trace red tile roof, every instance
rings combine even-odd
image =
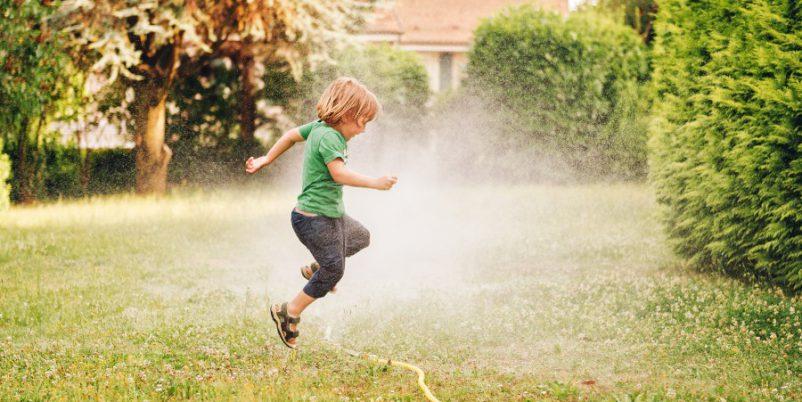
[[[377,9],[366,29],[366,34],[389,34],[400,35],[401,44],[433,44],[468,45],[472,39],[472,33],[482,19],[488,17],[509,6],[529,3],[564,14],[568,12],[567,0],[541,0],[537,1],[527,0],[396,0],[386,7]]]

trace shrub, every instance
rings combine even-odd
[[[121,148],[113,148],[111,149],[104,149],[92,150],[88,157],[90,173],[86,191],[90,194],[109,194],[134,191],[135,185],[135,163],[133,150]]]
[[[647,78],[647,55],[639,38],[632,30],[605,17],[588,12],[571,14],[566,20],[556,14],[538,10],[529,5],[510,9],[481,23],[475,34],[475,43],[470,53],[467,90],[489,103],[491,110],[505,121],[501,135],[522,137],[520,142],[534,148],[541,153],[562,158],[579,174],[632,177],[645,175],[646,147],[646,126],[642,117],[645,99],[639,83]]]
[[[43,183],[42,192],[37,198],[71,198],[78,197],[84,194],[84,190],[81,183],[81,174],[82,158],[80,150],[76,147],[61,144],[54,139],[47,141],[41,150],[44,158],[39,174],[43,176],[40,181]]]
[[[2,144],[2,139],[0,139],[0,212],[8,208],[10,201],[10,186],[7,182],[11,172],[10,162],[8,156],[2,152],[3,147]]]
[[[135,165],[132,151],[128,149],[95,149],[88,151],[82,150],[70,144],[62,144],[55,140],[50,139],[42,143],[37,158],[41,160],[37,164],[36,181],[42,184],[35,189],[36,198],[42,200],[64,198],[74,198],[92,194],[107,194],[132,191],[134,187]],[[0,183],[9,175],[3,176],[3,162],[5,155],[0,154]],[[2,204],[3,190],[9,187],[0,187],[0,204]],[[15,185],[13,176],[10,181],[11,187]]]
[[[758,0],[746,3],[734,0],[672,0],[661,4],[654,58],[655,111],[657,116],[650,141],[652,174],[659,202],[665,206],[665,225],[677,251],[698,268],[725,272],[736,276],[761,277],[797,290],[802,289],[802,98],[802,17],[797,2]]]

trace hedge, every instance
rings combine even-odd
[[[641,83],[648,79],[648,57],[641,40],[633,30],[606,17],[589,12],[571,13],[567,19],[557,14],[539,10],[530,5],[511,8],[481,23],[475,33],[475,43],[469,55],[467,89],[488,103],[488,112],[504,115],[503,134],[522,136],[525,143],[546,155],[563,157],[570,168],[583,175],[632,177],[645,176],[647,127],[644,113],[648,109]]]
[[[662,3],[657,25],[654,62],[655,110],[656,117],[650,144],[651,173],[659,201],[664,206],[667,231],[678,253],[699,269],[723,272],[740,277],[761,278],[797,290],[802,289],[802,97],[802,16],[798,2],[786,0],[755,0],[747,3],[735,0],[670,0]]]
[[[133,191],[135,174],[135,165],[132,151],[128,149],[98,149],[90,150],[88,154],[74,146],[62,144],[55,140],[47,140],[38,151],[42,160],[38,165],[37,172],[38,179],[41,183],[36,189],[36,198],[42,200],[64,198],[74,198],[94,194],[108,194]],[[0,153],[0,182],[9,175],[4,176],[4,155]],[[12,175],[9,181],[9,188],[20,186]],[[0,188],[0,205],[3,198],[3,188]]]

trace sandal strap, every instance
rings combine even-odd
[[[292,317],[288,315],[287,308],[287,302],[281,304],[281,308],[279,314],[281,329],[284,333],[286,341],[298,337],[299,333],[297,329],[293,331],[289,327],[290,324],[298,324],[300,321],[300,317]]]
[[[286,303],[282,303],[281,308],[280,315],[283,321],[290,324],[296,324],[300,323],[300,317],[293,317],[289,316],[287,309],[287,303],[285,302]]]

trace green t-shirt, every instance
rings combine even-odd
[[[347,164],[347,143],[342,134],[322,121],[318,120],[299,127],[300,134],[306,141],[305,145],[302,178],[302,192],[298,197],[298,208],[302,210],[333,218],[338,218],[344,216],[344,206],[342,198],[342,185],[334,182],[326,164],[340,157]]]

